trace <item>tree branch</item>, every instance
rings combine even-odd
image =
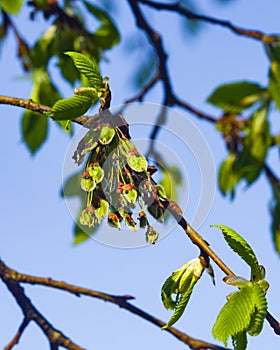
[[[160,73],[157,73],[147,84],[143,86],[142,90],[135,96],[126,100],[125,102],[126,104],[131,103],[137,101],[142,102],[145,96],[155,85],[160,79]]]
[[[0,275],[4,282],[8,281],[9,283],[17,286],[23,291],[22,287],[19,287],[19,283],[26,283],[34,285],[41,285],[65,291],[78,296],[84,295],[113,303],[121,308],[125,309],[138,316],[150,322],[159,327],[163,327],[166,323],[160,320],[128,302],[129,300],[133,300],[135,298],[129,295],[118,296],[100,292],[98,291],[69,284],[63,281],[56,281],[50,278],[37,277],[20,273],[10,268],[2,261],[0,261]],[[224,350],[225,348],[202,341],[191,337],[173,327],[169,327],[166,331],[174,336],[179,340],[188,345],[192,349],[203,349]],[[33,313],[33,307],[29,299],[28,300],[27,310],[25,313],[29,314],[28,308],[31,307]],[[69,349],[77,350],[82,348],[74,348],[66,347]],[[39,316],[41,316],[36,310]],[[47,335],[45,331],[43,332]],[[59,345],[64,345],[60,343]]]
[[[48,321],[35,307],[32,303],[30,299],[26,296],[24,290],[16,279],[12,278],[10,272],[11,270],[0,259],[0,277],[16,300],[22,311],[24,315],[24,320],[21,326],[19,331],[23,331],[26,326],[31,320],[35,322],[41,329],[48,339],[51,347],[51,349],[58,349],[58,346],[61,346],[67,349],[72,350],[85,350],[74,343],[67,337],[61,332],[53,327]],[[17,337],[18,339],[21,334]]]
[[[265,34],[260,31],[256,30],[250,30],[239,27],[226,20],[222,20],[207,16],[197,14],[189,10],[181,5],[177,2],[170,4],[160,2],[156,2],[148,0],[136,0],[138,2],[158,10],[166,10],[180,14],[191,20],[197,20],[206,22],[212,24],[221,26],[226,28],[238,35],[240,35],[266,43],[276,42],[277,38],[274,36]]]
[[[23,333],[25,329],[28,325],[30,321],[30,320],[25,317],[18,330],[14,337],[9,343],[8,345],[4,347],[4,350],[10,350],[12,349],[14,345],[18,344],[21,336]]]

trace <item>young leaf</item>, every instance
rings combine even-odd
[[[226,84],[220,86],[208,97],[207,101],[215,106],[219,107],[228,113],[233,114],[237,114],[241,112],[245,109],[251,106],[256,102],[261,99],[261,94],[265,91],[260,85],[250,82],[245,81],[241,82]]]
[[[100,167],[98,163],[92,163],[87,166],[86,170],[92,178],[97,184],[101,182],[103,180],[104,176],[104,170]]]
[[[226,226],[221,225],[217,225],[215,224],[210,226],[220,228],[223,234],[226,241],[232,250],[236,252],[251,268],[251,277],[257,280],[259,280],[263,278],[262,273],[260,269],[258,261],[253,250],[247,242],[236,232],[230,228]]]
[[[163,305],[164,303],[165,308],[176,310],[172,316],[167,324],[162,328],[165,329],[171,327],[182,315],[187,305],[191,295],[194,287],[198,280],[201,276],[204,270],[199,258],[195,258],[197,259],[193,259],[183,266],[178,270],[174,271],[170,277],[166,280],[162,288],[161,294]],[[175,294],[175,300],[172,298]]]
[[[138,195],[136,190],[133,187],[132,189],[125,191],[122,192],[122,194],[128,203],[130,203],[134,204],[136,201]]]
[[[76,245],[77,245],[89,239],[97,230],[99,226],[91,227],[85,226],[80,224],[76,224],[74,228],[74,235],[73,244]]]
[[[71,97],[66,99],[60,100],[57,101],[53,106],[50,112],[45,113],[55,120],[72,120],[82,115],[87,112],[87,111],[91,106],[93,104],[97,102],[92,100],[87,96],[79,95],[75,95]]]
[[[109,209],[109,204],[106,200],[102,199],[101,199],[99,203],[99,207],[97,208],[95,208],[95,214],[100,221],[103,217],[104,219],[108,213]]]
[[[220,312],[214,325],[212,331],[214,338],[221,340],[227,347],[227,342],[229,337],[235,337],[241,332],[245,331],[250,324],[251,320],[251,316],[254,311],[254,304],[251,298],[252,296],[252,283],[249,283],[243,286],[239,291],[235,292],[224,306]]]
[[[246,331],[241,331],[243,332],[240,332],[236,335],[232,337],[232,341],[234,348],[234,350],[246,350],[247,346],[247,336]]]
[[[69,52],[65,52],[65,54],[71,57],[76,67],[80,72],[82,74],[88,79],[89,86],[96,89],[99,92],[103,91],[104,87],[103,79],[100,73],[99,72],[97,64],[91,59],[82,54],[76,52],[72,52],[68,51]]]
[[[236,159],[236,155],[232,153],[230,153],[228,157],[223,162],[220,167],[218,177],[219,188],[224,196],[229,192],[232,200],[234,196],[235,187],[240,180],[240,175],[235,171],[234,166]]]
[[[256,336],[261,332],[263,325],[263,323],[267,313],[267,303],[265,293],[258,283],[254,283],[253,285],[251,298],[254,305],[254,311],[251,317],[251,321],[248,329],[248,333],[252,336]]]

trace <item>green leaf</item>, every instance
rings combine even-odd
[[[246,350],[247,346],[247,336],[246,331],[243,331],[232,337],[232,341],[234,348],[234,350]]]
[[[274,35],[276,36],[278,40],[274,42],[269,43],[265,43],[264,46],[265,46],[265,50],[268,56],[272,62],[275,61],[280,62],[280,40],[279,42],[280,36],[278,35]]]
[[[219,169],[218,179],[219,187],[223,195],[230,194],[232,200],[234,198],[235,188],[235,187],[238,183],[240,180],[240,176],[235,170],[234,165],[236,161],[236,156],[234,153],[230,153],[228,157],[222,163]]]
[[[258,283],[254,283],[253,285],[251,298],[253,303],[255,307],[254,311],[251,317],[251,320],[250,325],[248,329],[248,333],[252,336],[256,336],[261,332],[263,325],[263,323],[267,313],[267,303],[265,293]]]
[[[188,303],[194,287],[197,282],[201,276],[204,270],[199,258],[195,258],[197,259],[193,259],[179,269],[173,272],[171,276],[166,280],[162,288],[161,292],[162,302],[166,309],[171,309],[175,311],[174,313],[166,325],[161,328],[166,329],[172,326],[182,315]]]
[[[226,226],[220,225],[215,224],[210,226],[219,228],[222,232],[226,241],[232,250],[238,254],[251,268],[251,279],[259,280],[263,278],[263,276],[257,259],[253,250],[247,242],[236,232],[230,228]]]
[[[36,151],[38,151],[42,144],[46,141],[48,132],[48,121],[46,117],[34,112],[30,111],[31,110],[26,110],[23,115],[22,122],[21,120],[22,128],[22,138],[24,142],[27,146],[30,152],[34,155]]]
[[[95,189],[96,185],[96,181],[90,177],[84,178],[84,176],[81,180],[81,187],[84,191],[89,192],[93,191]]]
[[[92,41],[97,44],[101,48],[106,49],[110,49],[120,41],[120,35],[113,21],[109,16],[107,12],[96,6],[84,0],[83,2],[89,12],[102,23],[97,30],[91,37]]]
[[[62,130],[66,133],[70,135],[74,134],[73,133],[71,122],[70,120],[67,120],[63,121],[58,121],[57,123]]]
[[[60,100],[57,101],[53,106],[50,112],[46,113],[48,115],[54,119],[55,120],[72,120],[80,116],[84,115],[88,110],[90,108],[94,101],[92,101],[89,97],[80,95],[74,95],[74,96],[66,99]]]
[[[5,12],[10,13],[14,15],[17,15],[19,12],[23,4],[23,0],[0,0],[0,4]]]
[[[130,153],[127,158],[127,162],[130,168],[135,171],[138,172],[148,171],[147,170],[147,163],[146,158],[142,155],[138,153]]]
[[[162,171],[162,180],[161,178],[160,184],[164,187],[166,195],[166,197],[176,202],[178,202],[178,187],[180,187],[183,185],[181,172],[180,171],[176,166],[169,166],[165,164]]]
[[[271,140],[269,124],[267,118],[267,108],[263,107],[255,112],[250,120],[250,123],[247,129],[247,134],[244,141],[244,146],[242,150],[238,155],[235,160],[234,167],[234,171],[239,175],[237,176],[246,179],[248,184],[252,183],[257,179],[264,167],[264,164],[268,150],[271,144]]]
[[[73,244],[76,245],[77,245],[88,240],[94,233],[96,233],[98,226],[94,227],[90,227],[79,224],[76,224],[74,228],[74,235]]]
[[[227,113],[233,114],[237,114],[241,112],[245,109],[251,106],[255,103],[261,99],[261,97],[265,90],[259,85],[255,83],[244,81],[240,82],[236,82],[219,86],[212,94],[208,97],[207,102],[222,109]]]
[[[79,171],[78,173],[72,175],[68,177],[66,181],[64,182],[63,187],[60,194],[64,197],[71,197],[80,196],[84,193],[81,189],[81,183],[82,175]]]
[[[280,62],[276,61],[271,62],[271,66],[269,72],[269,91],[273,100],[275,101],[276,106],[279,111],[280,109]]]
[[[88,79],[89,86],[95,88],[98,92],[103,91],[104,87],[103,79],[100,73],[99,72],[97,64],[91,59],[82,54],[76,52],[72,52],[68,51],[69,52],[65,52],[65,54],[71,57],[76,67],[80,72],[82,74]]]
[[[115,131],[114,129],[109,127],[106,125],[104,126],[103,126],[100,132],[99,140],[101,144],[106,145],[110,143],[113,139],[115,135]]]
[[[244,285],[240,290],[231,295],[231,296],[227,303],[225,304],[220,312],[214,325],[212,331],[214,338],[220,340],[227,346],[227,342],[229,337],[235,337],[241,332],[245,331],[249,327],[251,320],[251,316],[254,311],[254,304],[251,298],[252,296],[252,283],[249,282],[249,284]]]

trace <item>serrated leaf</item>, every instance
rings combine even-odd
[[[130,153],[127,157],[127,162],[130,168],[135,171],[138,172],[148,171],[147,170],[147,163],[146,158],[142,155],[138,153]]]
[[[226,226],[222,225],[217,225],[215,224],[210,226],[219,228],[222,232],[226,241],[232,250],[238,254],[251,268],[251,277],[257,280],[259,280],[263,277],[260,269],[258,261],[255,254],[253,250],[247,242],[236,232],[230,228]]]
[[[48,121],[46,117],[38,114],[29,110],[26,110],[23,115],[21,123],[22,125],[22,139],[33,156],[39,149],[46,140],[48,132]]]
[[[81,74],[83,74],[88,80],[89,86],[96,89],[99,93],[99,91],[103,91],[104,87],[103,79],[100,73],[99,72],[97,64],[91,59],[82,54],[75,52],[67,51],[69,52],[65,52],[65,54],[71,57],[74,63],[74,64]]]
[[[83,1],[88,11],[96,18],[101,22],[101,24],[94,34],[91,35],[91,40],[95,43],[101,48],[106,49],[110,49],[120,41],[120,35],[113,21],[109,16],[107,12],[96,6],[86,1]]]
[[[86,113],[91,106],[96,101],[92,101],[89,97],[80,95],[75,95],[71,97],[66,99],[60,100],[57,101],[53,106],[50,112],[46,113],[48,115],[54,119],[55,120],[72,120]]]
[[[256,102],[261,99],[261,95],[265,90],[259,85],[255,83],[246,81],[237,82],[226,84],[220,86],[208,97],[207,102],[224,110],[226,113],[235,114],[241,113],[243,110],[251,106]]]
[[[115,135],[115,131],[114,129],[109,127],[106,125],[104,126],[103,126],[100,132],[99,140],[101,144],[106,145],[110,143],[113,139]]]
[[[214,338],[220,340],[227,346],[228,338],[236,336],[241,332],[245,331],[250,324],[252,314],[254,310],[254,304],[251,298],[252,294],[252,283],[243,286],[239,291],[235,292],[223,307],[219,314],[215,323],[213,327],[212,332]]]
[[[248,333],[252,336],[256,336],[261,332],[263,325],[263,323],[267,313],[267,303],[265,293],[258,283],[254,283],[253,285],[251,297],[252,301],[254,305],[254,311],[252,315],[251,316],[251,321],[248,329]]]
[[[19,12],[23,4],[23,0],[0,0],[0,4],[5,12],[10,13],[14,15],[17,15]]]
[[[234,350],[246,350],[247,346],[247,336],[246,331],[243,331],[232,337],[232,341],[234,348]]]

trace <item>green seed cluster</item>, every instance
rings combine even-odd
[[[146,234],[146,240],[150,243],[155,243],[158,238],[158,234],[154,228],[149,224],[147,211],[155,218],[160,221],[164,221],[164,217],[165,209],[162,201],[166,199],[164,188],[160,185],[156,185],[151,178],[152,173],[155,171],[155,167],[149,167],[146,159],[143,155],[139,153],[134,144],[129,140],[128,131],[124,133],[124,127],[116,125],[114,119],[117,117],[107,112],[105,116],[99,118],[97,122],[92,124],[89,130],[79,143],[73,157],[77,164],[81,164],[87,154],[87,159],[85,168],[82,174],[81,187],[87,194],[87,203],[85,208],[81,210],[79,217],[80,224],[90,227],[94,227],[99,225],[102,219],[107,218],[108,223],[113,227],[120,229],[122,221],[128,227],[134,231],[136,231],[138,227],[147,229]],[[138,211],[136,219],[132,211]]]

